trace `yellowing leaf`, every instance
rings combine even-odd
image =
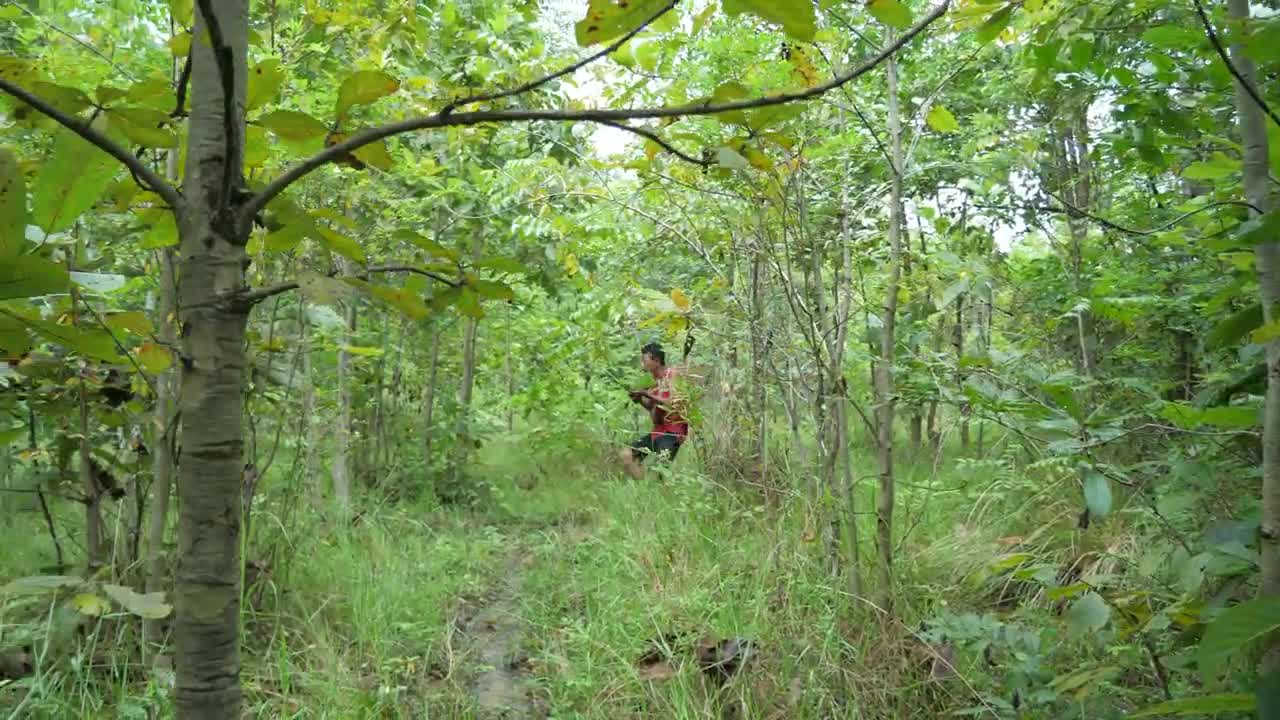
[[[727,15],[734,16],[744,13],[749,13],[781,26],[786,33],[794,38],[808,42],[812,40],[816,31],[815,11],[811,0],[723,0],[723,9]]]
[[[652,17],[664,6],[664,0],[588,0],[587,12],[585,18],[575,24],[575,37],[580,46],[585,47],[610,41],[633,30]]]
[[[179,145],[177,136],[166,128],[170,120],[166,112],[148,108],[118,107],[107,111],[106,115],[112,129],[118,132],[134,144],[145,147],[160,148],[175,148]]]
[[[189,53],[191,44],[191,35],[187,32],[181,32],[170,39],[168,44],[174,57],[184,57]]]
[[[891,27],[901,29],[909,27],[912,21],[912,14],[909,8],[899,0],[868,0],[867,9],[870,14],[882,23]]]
[[[73,597],[71,601],[71,606],[78,612],[85,615],[93,617],[97,617],[102,615],[110,610],[110,605],[106,599],[92,593],[80,593]]]
[[[926,121],[930,127],[939,132],[948,133],[958,132],[961,127],[954,116],[948,109],[941,105],[934,105],[929,111],[926,117]]]
[[[329,250],[362,264],[366,261],[366,255],[358,242],[329,228],[319,227],[317,240]]]
[[[115,585],[103,585],[103,591],[113,600],[122,606],[126,611],[145,619],[160,619],[168,616],[172,609],[170,605],[163,602],[164,595],[160,592],[140,594],[127,587]]]
[[[325,125],[313,117],[302,112],[287,110],[276,110],[258,119],[256,123],[271,132],[285,139],[299,141],[322,136],[328,131]]]
[[[388,74],[378,71],[358,71],[345,78],[340,87],[336,110],[337,117],[342,120],[352,106],[370,104],[397,91],[400,83]]]
[[[365,145],[353,151],[353,155],[362,162],[379,170],[388,171],[392,169],[393,160],[383,139],[379,141]]]
[[[803,47],[791,46],[787,54],[788,61],[792,66],[792,74],[803,87],[812,87],[818,84],[819,80],[818,71],[809,54]]]
[[[175,246],[179,243],[179,236],[175,216],[171,211],[163,208],[154,208],[142,212],[141,217],[151,225],[140,240],[139,245],[145,249],[157,249]]]
[[[284,75],[278,59],[270,58],[259,63],[249,70],[247,86],[246,110],[253,110],[274,100],[284,82]]]
[[[145,370],[152,374],[159,374],[171,367],[172,359],[170,351],[157,344],[148,342],[143,344],[137,351],[138,360]]]
[[[151,321],[145,313],[137,311],[111,313],[105,316],[104,323],[109,327],[115,330],[126,330],[141,337],[148,337],[154,333],[154,327]]]
[[[687,313],[691,308],[691,302],[687,295],[679,288],[675,288],[670,291],[670,296],[673,303],[678,310],[683,313]]]

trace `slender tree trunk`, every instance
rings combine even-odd
[[[895,397],[893,366],[895,346],[895,328],[902,257],[901,238],[903,221],[902,194],[902,142],[899,109],[897,65],[892,57],[887,60],[888,129],[893,163],[890,196],[890,216],[888,232],[890,255],[879,355],[875,370],[875,386],[880,474],[877,510],[877,545],[879,557],[879,572],[877,598],[880,607],[892,613],[893,591],[893,557],[892,532],[895,490],[893,447]]]
[[[331,473],[332,477],[334,497],[340,512],[345,516],[350,511],[351,497],[350,463],[352,428],[352,401],[351,354],[345,349],[353,343],[356,319],[355,303],[354,297],[345,304],[344,320],[341,341],[342,346],[339,350],[337,358],[337,387],[339,408],[334,457]]]
[[[223,57],[235,68],[230,118],[225,117],[222,79],[211,42],[192,42],[191,104],[182,209],[179,214],[181,264],[179,294],[183,365],[180,394],[184,445],[179,471],[179,560],[176,582],[176,714],[185,720],[239,720],[241,699],[239,646],[241,485],[243,465],[243,394],[245,328],[248,308],[226,301],[224,293],[244,288],[247,232],[220,214],[225,204],[224,173],[229,163],[233,180],[240,183],[246,72],[248,13],[247,0],[223,0],[212,4],[226,47]],[[203,13],[198,9],[193,38],[209,38]],[[227,143],[226,128],[237,136]]]
[[[465,466],[470,453],[472,441],[470,434],[471,422],[471,405],[474,386],[476,337],[478,328],[478,319],[470,316],[466,321],[463,342],[463,358],[462,375],[458,389],[458,406],[455,430],[455,451],[450,473],[450,492],[456,496],[461,496],[463,483],[465,478]]]
[[[1266,347],[1268,373],[1264,414],[1261,543],[1261,596],[1280,596],[1280,340],[1272,340]],[[1277,202],[1269,178],[1269,154],[1266,118],[1260,106],[1237,81],[1236,100],[1239,130],[1244,152],[1243,174],[1246,197],[1255,208],[1250,214],[1257,215],[1276,210]],[[1275,322],[1280,300],[1280,238],[1271,237],[1256,245],[1255,258],[1265,322]],[[1260,90],[1257,71],[1243,45],[1250,23],[1250,0],[1228,0],[1228,12],[1233,21],[1245,27],[1246,32],[1231,33],[1236,42],[1231,48],[1232,61],[1242,76],[1253,88]],[[1274,671],[1280,664],[1280,654],[1273,640],[1263,664],[1263,672]]]
[[[319,508],[324,494],[319,465],[321,459],[323,426],[318,417],[319,410],[317,405],[315,387],[316,379],[312,360],[311,329],[307,314],[305,301],[300,300],[299,305],[300,340],[303,344],[302,355],[302,385],[301,408],[306,436],[304,470],[304,485],[314,508]]]
[[[440,341],[440,329],[438,320],[432,319],[430,330],[431,338],[430,343],[428,380],[423,399],[423,443],[424,460],[429,468],[432,461],[432,450],[434,431],[434,421],[435,399],[438,377]]]
[[[79,471],[79,478],[84,498],[86,531],[85,538],[87,565],[91,574],[104,565],[105,559],[102,531],[101,502],[101,493],[91,459],[91,431],[86,384],[84,378],[87,368],[81,368],[78,390],[78,430],[80,437],[78,445]],[[82,302],[75,285],[71,286],[71,296],[73,325],[78,327],[80,323],[79,309]]]
[[[954,328],[954,344],[956,352],[957,370],[957,389],[963,397],[966,375],[961,364],[964,358],[965,348],[964,301],[966,297],[962,295],[956,299],[956,314]],[[960,429],[961,449],[962,455],[968,456],[971,444],[970,425],[971,408],[967,400],[961,399],[959,410],[961,416]]]
[[[164,544],[168,521],[169,504],[172,491],[174,465],[172,451],[173,445],[173,390],[175,369],[171,367],[156,378],[156,402],[155,419],[156,429],[150,447],[153,463],[152,508],[148,523],[145,592],[152,593],[166,590],[169,585],[168,565],[165,561]],[[174,273],[174,254],[170,248],[159,251],[160,277],[159,300],[156,326],[159,339],[170,346],[175,343],[174,316],[176,309],[176,289]],[[161,621],[147,620],[143,624],[144,648],[148,655],[157,651],[163,641]],[[176,177],[177,153],[170,153],[171,177]]]

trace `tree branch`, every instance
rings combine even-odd
[[[559,70],[526,83],[517,87],[492,93],[471,96],[453,101],[447,104],[439,111],[439,115],[448,115],[457,107],[523,94],[554,80],[573,73],[615,51],[658,19],[675,7],[676,1],[672,0],[635,28],[622,36],[603,49]]]
[[[943,0],[918,22],[859,66],[826,82],[798,92],[784,93],[719,104],[705,102],[666,107],[610,110],[598,109],[575,111],[562,109],[550,110],[525,110],[481,111],[461,113],[440,113],[385,125],[367,130],[331,146],[293,167],[247,200],[241,209],[242,219],[251,218],[291,184],[317,169],[371,143],[400,134],[433,128],[503,122],[552,121],[611,123],[642,119],[711,115],[731,110],[745,110],[779,105],[818,97],[871,71],[945,13],[951,0]]]
[[[679,150],[660,137],[657,133],[644,128],[635,127],[622,122],[604,121],[598,121],[600,125],[612,127],[635,134],[651,141],[658,145],[668,152],[687,162],[708,168],[713,163],[687,154]]]
[[[50,104],[21,87],[0,77],[0,90],[22,101],[118,160],[127,167],[134,176],[144,181],[148,188],[162,197],[175,212],[180,212],[183,207],[181,195],[176,188],[169,184],[126,149],[117,144],[79,119],[61,112]]]
[[[1200,0],[1192,0],[1210,41],[1230,73],[1247,93],[1278,127],[1280,127],[1280,117],[1269,106],[1261,96],[1255,87],[1243,76],[1230,59],[1202,5]]]
[[[300,282],[290,281],[256,289],[246,288],[242,291],[226,294],[219,302],[228,301],[245,308],[250,307],[271,297],[300,288]],[[370,275],[377,273],[406,273],[422,275],[452,287],[458,287],[461,283],[434,272],[412,266],[402,265],[369,266],[364,273],[343,276],[329,275],[332,279],[343,280],[348,278],[367,280]]]
[[[211,48],[221,79],[223,98],[224,153],[223,174],[219,204],[220,209],[229,207],[234,187],[236,169],[233,160],[238,141],[234,111],[235,105],[235,64],[231,48],[227,45],[210,0],[198,0],[199,10],[210,36]]]

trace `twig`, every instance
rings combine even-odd
[[[565,109],[486,111],[459,113],[441,113],[388,124],[367,130],[331,146],[296,165],[247,200],[241,208],[241,219],[251,218],[291,184],[319,168],[369,144],[397,135],[426,129],[454,126],[466,126],[497,122],[560,121],[604,123],[640,119],[711,115],[731,110],[744,110],[774,106],[818,97],[869,72],[919,34],[948,9],[951,0],[943,0],[915,25],[904,32],[891,44],[880,50],[859,66],[826,82],[804,90],[718,104],[696,103],[665,107],[614,110],[594,109],[575,111]]]
[[[1233,200],[1213,202],[1179,216],[1158,226],[1148,229],[1140,229],[1128,227],[1111,220],[1094,215],[1065,201],[1057,195],[1044,191],[1064,206],[1062,208],[1049,205],[1019,205],[1008,206],[984,204],[978,204],[974,207],[1015,210],[1031,210],[1081,216],[1113,230],[1135,236],[1149,236],[1165,231],[1193,216],[1211,209],[1224,206],[1241,207],[1258,210],[1253,204],[1245,201]]]
[[[107,333],[111,338],[117,349],[128,359],[135,370],[143,379],[151,390],[153,397],[158,396],[157,389],[154,383],[140,365],[135,357],[116,336],[105,322],[99,313],[86,302],[83,302],[81,307],[86,310],[92,315],[94,319]]]
[[[176,89],[176,103],[174,111],[171,113],[171,117],[179,117],[183,115],[186,102],[186,96],[190,78],[192,66],[192,54],[189,52],[186,57],[185,61],[178,77]]]
[[[24,102],[115,158],[127,167],[133,175],[143,180],[148,188],[162,197],[175,212],[181,212],[183,205],[180,193],[130,152],[77,118],[65,114],[31,92],[0,77],[0,90]]]
[[[623,130],[637,135],[647,139],[658,145],[668,152],[687,162],[704,167],[714,164],[709,161],[694,157],[679,150],[663,139],[656,133],[647,129],[633,126],[622,122],[600,121],[598,124]]]
[[[219,71],[222,86],[224,146],[223,171],[219,211],[229,207],[236,171],[233,161],[238,140],[236,131],[237,127],[234,114],[235,104],[235,63],[231,48],[227,45],[210,0],[198,0],[199,8],[210,37],[212,52]]]
[[[1269,106],[1253,86],[1236,67],[1229,57],[1216,32],[1212,23],[1199,0],[1192,0],[1210,41],[1228,70],[1239,84],[1276,125],[1280,127],[1280,117]]]
[[[214,302],[230,301],[238,305],[249,307],[273,296],[299,288],[301,284],[295,280],[255,289],[247,289],[243,292],[228,293]],[[364,273],[342,276],[330,275],[329,277],[340,280],[347,279],[365,279],[370,275],[376,273],[408,273],[422,275],[452,287],[458,287],[461,283],[431,271],[411,266],[389,265],[370,267]]]
[[[556,79],[573,73],[613,52],[637,35],[662,16],[674,8],[676,3],[672,0],[635,28],[625,34],[603,49],[572,64],[554,72],[511,89],[466,97],[448,103],[440,111],[439,115],[446,115],[461,106],[484,102],[525,93]]]

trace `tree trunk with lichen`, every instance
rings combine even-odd
[[[175,579],[176,703],[178,716],[187,720],[237,720],[240,716],[241,697],[239,652],[241,483],[243,466],[242,391],[245,366],[245,331],[248,308],[226,298],[245,287],[247,231],[231,219],[226,177],[239,184],[244,126],[248,14],[247,0],[222,0],[210,4],[222,36],[221,60],[234,68],[230,119],[224,112],[224,83],[212,42],[192,42],[188,144],[183,188],[184,206],[178,217],[180,237],[179,334],[183,365],[180,388],[184,443],[179,471],[179,560]],[[198,10],[193,37],[210,37],[208,20]]]

